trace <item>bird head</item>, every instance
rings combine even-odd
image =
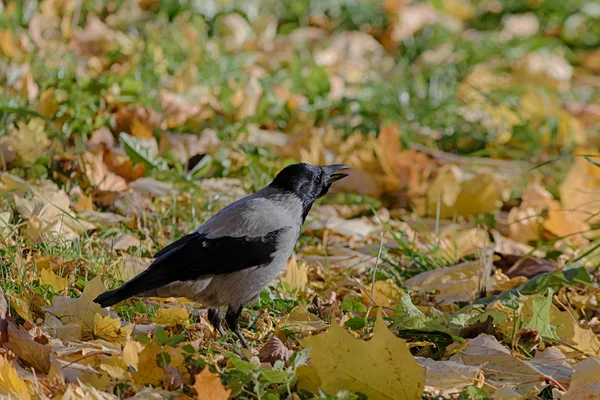
[[[339,172],[350,168],[345,165],[337,164],[320,167],[305,163],[298,163],[287,166],[278,174],[270,185],[295,194],[305,203],[312,203],[326,194],[334,182],[348,176],[348,174]]]

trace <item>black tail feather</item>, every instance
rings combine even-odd
[[[99,304],[103,307],[108,307],[127,299],[139,293],[133,291],[131,287],[127,287],[127,285],[124,285],[116,289],[108,291],[100,295],[93,300],[94,302]]]

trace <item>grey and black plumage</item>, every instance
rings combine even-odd
[[[150,297],[185,297],[209,307],[208,314],[209,321],[221,334],[225,333],[221,325],[221,307],[228,306],[225,318],[229,327],[240,339],[244,346],[249,347],[238,326],[238,320],[244,305],[257,299],[262,289],[278,276],[292,255],[304,221],[314,202],[327,193],[332,183],[348,175],[339,171],[349,168],[339,164],[319,167],[299,162],[284,168],[268,186],[225,207],[195,231],[170,244],[158,252],[153,263],[145,270],[118,288],[101,294],[94,301],[104,307],[110,306],[133,296]]]

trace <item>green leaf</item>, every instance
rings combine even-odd
[[[163,327],[159,326],[155,329],[154,335],[154,339],[160,346],[165,345],[169,341],[169,337]]]
[[[527,324],[527,326],[538,331],[539,335],[545,338],[554,339],[558,337],[554,334],[554,330],[550,322],[551,320],[550,311],[551,313],[552,298],[554,291],[549,287],[547,296],[540,299],[533,299],[533,314],[531,319]]]
[[[171,358],[169,354],[165,352],[162,352],[156,355],[156,362],[159,367],[163,368],[169,365],[171,361]]]
[[[168,340],[166,344],[171,345],[169,346],[174,346],[181,342],[185,340],[185,338],[186,338],[184,334],[173,334]]]
[[[188,176],[192,179],[197,179],[202,177],[207,174],[212,166],[213,162],[213,157],[209,155],[205,155],[193,168],[192,170],[188,172]]]
[[[144,147],[138,139],[121,131],[119,139],[124,148],[126,153],[132,161],[134,165],[141,163],[145,164],[145,171],[148,172],[154,169],[161,171],[165,171],[168,170],[168,166],[165,160],[158,156],[153,155],[150,148]]]
[[[267,381],[271,383],[282,383],[286,382],[289,378],[289,374],[284,371],[272,370],[268,370],[264,369],[266,370],[261,370],[261,376]]]
[[[238,358],[232,358],[232,362],[235,368],[239,371],[246,374],[256,370],[258,366],[250,362],[244,361]]]
[[[474,386],[470,386],[466,388],[460,393],[459,400],[488,400],[489,398],[485,392],[481,389]]]
[[[344,323],[344,325],[349,327],[354,330],[356,330],[364,328],[366,323],[365,324],[365,319],[361,317],[353,317],[355,318],[351,318]]]
[[[543,273],[524,283],[517,288],[502,292],[501,294],[480,299],[473,303],[486,305],[498,300],[505,305],[511,302],[513,298],[522,295],[545,294],[549,288],[556,290],[565,285],[571,285],[579,283],[594,287],[596,287],[593,283],[589,274],[585,267],[577,267],[559,271],[554,271],[547,273]]]
[[[357,301],[351,300],[346,300],[341,302],[341,307],[343,311],[351,311],[362,312],[366,312],[367,310],[366,306],[362,303]]]
[[[426,315],[415,306],[412,302],[410,295],[406,294],[399,299],[394,315],[394,327],[400,330],[412,330],[435,331],[448,332],[448,329],[444,325],[446,316],[442,315],[435,318]]]
[[[188,343],[189,344],[184,345],[182,348],[183,351],[190,354],[194,354],[196,351],[196,350],[192,345]]]
[[[302,365],[305,365],[308,360],[310,357],[310,350],[311,349],[307,348],[295,352],[291,357],[290,359],[290,363],[296,367],[296,368]]]
[[[142,344],[146,344],[150,343],[152,339],[150,337],[143,335],[139,334],[134,337],[135,338],[133,339]]]

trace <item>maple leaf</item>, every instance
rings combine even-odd
[[[94,327],[94,318],[97,313],[102,316],[106,316],[106,311],[98,304],[92,300],[105,291],[100,274],[93,279],[87,282],[81,297],[75,299],[62,296],[54,296],[51,307],[44,307],[43,310],[58,318],[63,325],[73,324],[79,328],[79,337],[90,337]]]
[[[327,393],[333,395],[341,390],[348,390],[361,392],[371,399],[392,399],[399,400],[420,398],[425,384],[425,369],[417,363],[411,354],[405,341],[397,337],[387,328],[380,312],[375,325],[375,331],[372,339],[368,341],[354,338],[335,322],[331,325],[328,332],[300,340],[302,345],[311,347],[312,366],[316,371],[320,381],[320,387]],[[303,386],[299,376],[299,387]]]
[[[198,400],[225,400],[229,398],[232,389],[226,389],[221,382],[219,375],[214,374],[210,371],[208,366],[204,366],[206,367],[199,373],[194,376],[195,380],[193,387],[196,391]]]
[[[189,309],[179,306],[175,306],[177,307],[163,308],[158,309],[157,313],[153,321],[158,324],[163,324],[168,326],[183,325],[187,325],[189,318]]]

